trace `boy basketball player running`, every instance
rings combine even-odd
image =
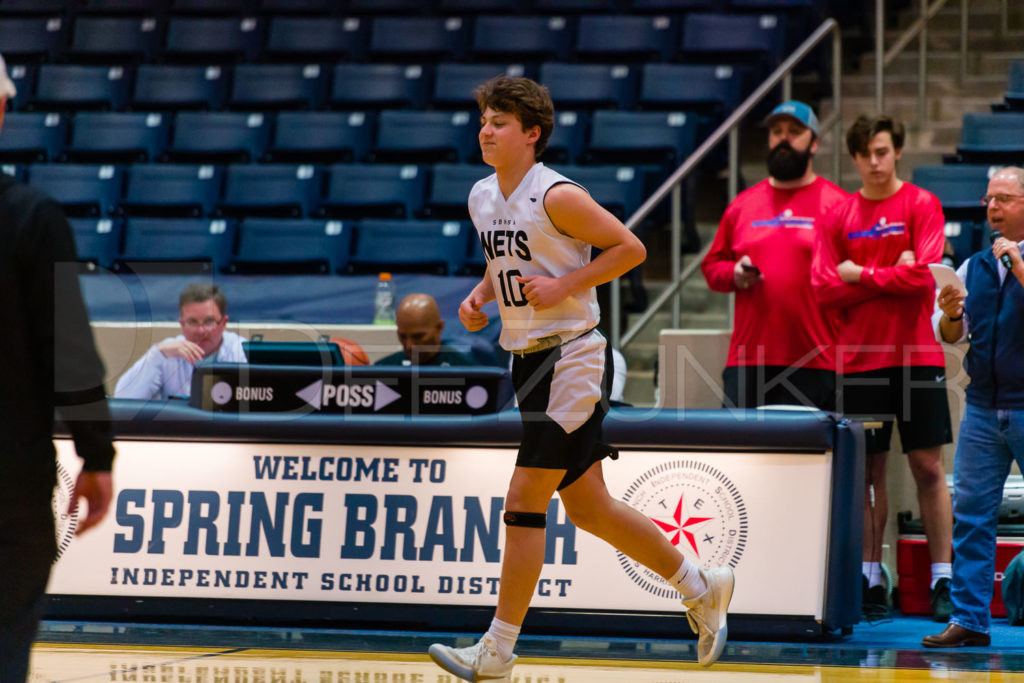
[[[478,87],[475,93],[482,114],[479,138],[484,161],[495,168],[495,174],[476,183],[469,196],[469,209],[488,260],[487,273],[460,306],[459,318],[469,331],[482,330],[488,319],[481,306],[496,299],[502,322],[500,345],[514,354],[512,373],[523,423],[523,439],[505,501],[506,540],[495,616],[487,633],[472,647],[457,649],[435,643],[428,651],[436,664],[465,680],[476,681],[508,677],[516,658],[513,649],[542,569],[545,547],[546,509],[557,490],[571,521],[662,576],[681,593],[691,628],[697,633],[699,662],[707,667],[718,659],[727,639],[726,616],[735,583],[730,567],[702,570],[682,556],[648,518],[610,495],[603,480],[601,459],[617,453],[602,441],[601,431],[612,367],[610,347],[596,327],[599,316],[594,287],[624,274],[644,260],[646,251],[640,241],[581,187],[535,160],[543,151],[553,128],[553,105],[546,89],[529,79],[500,76]],[[602,251],[591,261],[591,246]]]

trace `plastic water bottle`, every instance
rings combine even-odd
[[[383,272],[379,274],[379,279],[376,287],[373,324],[394,324],[396,319],[395,308],[395,294],[394,285],[391,279],[391,274],[387,272]]]

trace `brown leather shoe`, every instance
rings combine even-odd
[[[981,646],[990,646],[990,635],[973,631],[951,622],[941,633],[924,637],[921,644],[925,647],[936,648],[947,648]]]

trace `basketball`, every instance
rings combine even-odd
[[[336,337],[329,340],[333,343],[336,343],[339,347],[343,358],[346,365],[369,365],[370,361],[364,349],[356,342],[347,338]]]

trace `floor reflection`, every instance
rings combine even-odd
[[[343,654],[320,651],[285,651],[281,650],[123,647],[62,645],[41,643],[34,650],[30,681],[70,683],[87,681],[194,683],[457,683],[455,678],[440,670],[423,655],[357,653]],[[1011,680],[1015,674],[1000,676],[998,665],[987,671],[963,670],[964,653],[899,652],[881,651],[858,667],[780,664],[724,661],[707,670],[688,662],[523,658],[508,683],[698,683],[713,681],[756,682],[786,680],[836,682],[865,681],[978,681]],[[989,659],[989,664],[1001,664],[997,656]]]

